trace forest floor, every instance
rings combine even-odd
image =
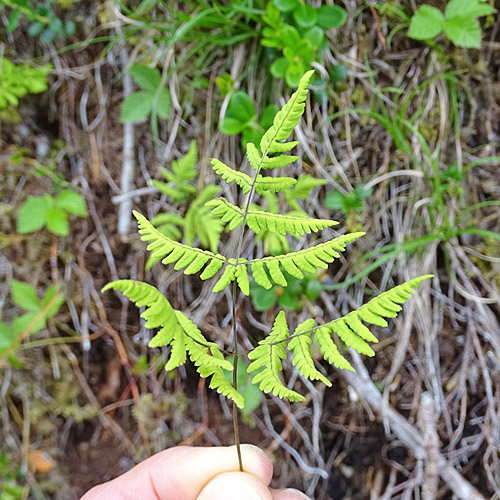
[[[74,22],[75,32],[44,42],[23,10],[16,29],[6,30],[18,2],[0,2],[0,55],[15,64],[50,65],[47,91],[28,95],[0,111],[0,499],[77,499],[93,485],[113,478],[155,452],[180,444],[203,446],[230,445],[234,443],[230,405],[200,378],[191,364],[168,373],[163,369],[169,351],[147,347],[151,335],[134,305],[117,292],[100,292],[108,281],[133,278],[159,287],[175,308],[186,313],[210,339],[222,346],[231,343],[231,304],[227,294],[212,294],[213,279],[204,282],[157,263],[147,267],[148,252],[137,234],[132,208],[151,219],[162,212],[184,217],[184,226],[169,221],[165,229],[206,249],[218,244],[218,252],[231,256],[237,241],[224,231],[214,244],[209,215],[195,203],[206,185],[243,205],[232,186],[223,184],[209,166],[211,157],[246,170],[240,134],[228,135],[218,129],[234,90],[245,90],[259,114],[271,103],[281,107],[294,90],[269,72],[273,50],[262,46],[265,2],[181,2],[59,0],[47,4],[58,19]],[[484,18],[481,49],[458,48],[441,35],[432,44],[409,39],[407,21],[396,13],[412,14],[423,1],[384,2],[395,7],[385,11],[358,0],[337,1],[348,13],[343,27],[325,30],[326,43],[313,65],[318,76],[295,134],[297,162],[284,174],[297,178],[306,174],[325,181],[293,199],[277,196],[277,209],[300,206],[309,216],[340,221],[326,236],[366,231],[335,263],[314,278],[318,294],[308,295],[302,286],[286,305],[287,316],[294,325],[308,317],[336,319],[377,294],[419,275],[431,274],[388,328],[372,328],[379,340],[372,358],[345,351],[357,373],[335,369],[318,356],[316,361],[332,383],[331,389],[302,378],[285,362],[286,378],[307,400],[291,404],[272,397],[263,398],[241,422],[241,440],[262,447],[275,463],[274,487],[295,486],[317,500],[500,498],[500,173],[500,43],[498,14]],[[67,236],[44,226],[30,233],[19,231],[19,213],[30,196],[56,196],[70,189],[85,199],[87,214],[70,216]],[[166,114],[123,124],[122,101],[138,89],[128,70],[137,65],[158,68],[171,100]],[[59,306],[36,331],[27,323],[12,347],[4,347],[17,319],[38,309],[14,297],[12,279],[29,284],[40,299],[53,289]],[[276,301],[284,291],[276,287],[269,303],[258,312],[249,300],[237,301],[240,333],[245,348],[267,335],[280,308]],[[161,172],[186,154],[193,139],[198,148],[197,177],[189,181],[195,194],[176,202],[151,181],[166,181]],[[306,247],[305,238],[266,238],[254,247],[261,255]],[[429,2],[444,10],[444,1]]]

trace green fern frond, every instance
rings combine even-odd
[[[209,386],[212,389],[216,389],[218,393],[222,394],[228,398],[234,401],[237,406],[241,409],[243,409],[245,402],[244,398],[229,382],[224,375],[222,368],[204,365],[201,365],[196,368],[200,375],[204,378],[212,377]],[[218,351],[214,352],[214,356],[222,360],[224,359],[222,354]]]
[[[244,173],[233,169],[216,159],[212,159],[211,162],[215,172],[228,182],[235,182],[242,190],[246,195],[250,192],[253,181],[251,177]],[[265,177],[259,174],[258,174],[255,181],[255,189],[257,193],[261,194],[266,191],[276,192],[290,189],[296,184],[297,180],[289,177]]]
[[[171,198],[178,203],[186,200],[188,196],[196,193],[196,188],[188,182],[196,177],[197,150],[196,141],[192,141],[189,149],[185,156],[178,160],[172,162],[172,172],[162,168],[162,175],[165,177],[166,183],[155,180],[152,180],[153,185],[157,187],[159,191]]]
[[[250,352],[248,356],[251,362],[247,370],[250,373],[261,369],[253,378],[253,383],[258,384],[260,389],[266,393],[271,393],[281,398],[293,401],[304,401],[305,399],[302,395],[286,387],[281,380],[280,375],[282,368],[282,360],[286,358],[286,352],[284,344],[289,336],[289,331],[286,319],[285,314],[282,310],[276,318],[271,332],[268,337],[260,341],[258,346],[254,350]]]
[[[170,357],[164,369],[170,371],[185,363],[187,353],[195,366],[204,368],[204,373],[212,371],[209,375],[220,372],[223,376],[222,369],[233,371],[233,365],[225,359],[216,344],[207,340],[194,323],[181,312],[173,309],[169,302],[159,290],[148,284],[131,280],[118,280],[108,284],[103,288],[102,292],[110,289],[119,290],[139,307],[146,307],[146,310],[140,316],[147,320],[145,327],[150,329],[162,327],[149,343],[149,347],[171,346]]]
[[[213,277],[228,261],[224,256],[204,250],[193,248],[170,239],[161,233],[142,215],[135,211],[134,216],[138,219],[139,232],[143,241],[150,242],[146,249],[152,252],[152,257],[156,259],[162,259],[163,264],[175,263],[174,269],[178,270],[185,268],[183,271],[186,275],[197,273],[208,263],[200,277],[203,280]]]
[[[293,351],[293,363],[301,374],[312,381],[316,380],[320,380],[329,387],[333,384],[315,368],[314,363],[310,349],[310,345],[312,344],[311,333],[315,323],[315,319],[308,319],[297,326],[288,344],[288,349]]]
[[[247,212],[246,223],[251,230],[258,234],[268,231],[274,233],[284,234],[288,233],[294,236],[301,236],[305,233],[309,234],[314,231],[318,231],[330,226],[338,224],[336,221],[323,219],[316,219],[287,214],[279,214],[255,210],[250,210]],[[243,222],[245,210],[234,205],[222,197],[218,199],[209,201],[205,206],[213,208],[212,213],[215,216],[220,217],[223,223],[229,223],[228,229],[232,230],[239,226]]]
[[[260,146],[264,158],[273,153],[281,153],[285,151],[289,151],[289,144],[284,144],[279,141],[288,139],[292,131],[298,124],[305,108],[305,101],[307,97],[307,89],[314,72],[312,70],[305,73],[301,79],[298,88],[285,105],[276,115],[274,119],[273,124],[265,133],[261,139]]]
[[[425,275],[409,281],[383,293],[349,314],[319,327],[315,336],[326,359],[332,359],[337,366],[337,362],[343,363],[338,356],[337,349],[331,350],[333,343],[326,340],[326,336],[334,333],[348,346],[362,354],[373,356],[374,352],[367,342],[378,342],[378,340],[361,321],[383,327],[387,326],[386,318],[393,318],[402,309],[400,305],[405,303],[412,295],[419,284],[433,275]]]
[[[264,269],[264,265],[268,269],[272,281],[277,284],[286,287],[288,283],[280,269],[280,264],[291,275],[299,279],[304,277],[302,271],[316,273],[319,268],[326,269],[331,262],[340,256],[339,252],[345,251],[347,244],[364,235],[366,233],[360,232],[343,235],[334,239],[297,252],[292,252],[288,254],[251,260],[249,261],[255,281],[261,286],[267,289],[271,289],[272,285]]]

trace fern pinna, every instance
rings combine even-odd
[[[246,226],[257,235],[265,231],[297,236],[321,230],[338,223],[330,220],[301,217],[296,215],[271,213],[250,208],[254,193],[275,192],[293,189],[297,179],[289,177],[272,177],[261,174],[266,169],[286,167],[299,158],[286,154],[297,145],[298,141],[286,142],[304,111],[308,85],[314,72],[309,71],[301,79],[297,90],[275,117],[273,125],[265,132],[259,145],[248,143],[246,152],[249,163],[255,172],[252,176],[228,166],[216,159],[212,160],[213,170],[229,183],[234,181],[247,196],[246,207],[238,207],[223,198],[207,202],[214,217],[218,217],[231,230],[240,229],[239,243],[236,255],[231,257],[183,244],[162,234],[141,214],[135,212],[142,240],[146,241],[152,258],[165,264],[175,264],[173,269],[189,274],[201,272],[200,277],[204,281],[220,273],[212,288],[215,293],[232,284],[233,302],[234,364],[225,359],[217,344],[208,341],[196,326],[182,312],[174,310],[163,294],[150,285],[131,280],[122,280],[109,283],[103,290],[113,289],[121,291],[139,307],[145,307],[142,317],[147,320],[146,328],[160,328],[150,342],[151,347],[170,346],[170,356],[165,369],[171,370],[185,363],[189,356],[202,377],[211,377],[210,386],[233,401],[241,409],[244,404],[243,396],[239,393],[235,378],[232,386],[224,375],[224,370],[233,370],[237,362],[238,347],[234,308],[238,287],[244,295],[249,295],[249,273],[260,286],[269,289],[274,283],[286,288],[287,282],[283,271],[301,280],[304,272],[315,273],[320,269],[324,269],[346,249],[346,245],[363,236],[362,232],[350,233],[299,251],[268,257],[246,259],[242,257],[242,242]],[[247,372],[257,372],[253,379],[262,391],[292,401],[301,401],[305,398],[283,382],[282,361],[289,357],[301,375],[313,381],[319,380],[329,386],[331,382],[316,368],[310,345],[316,341],[325,360],[341,369],[353,370],[351,366],[338,349],[336,339],[360,353],[370,356],[375,355],[368,342],[378,342],[366,324],[387,326],[386,318],[395,317],[420,283],[428,276],[419,277],[385,292],[345,316],[324,324],[316,324],[315,319],[307,319],[291,331],[283,311],[279,312],[270,333],[247,355],[251,362]]]

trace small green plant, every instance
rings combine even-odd
[[[272,75],[277,78],[284,78],[287,84],[292,87],[296,87],[301,77],[305,71],[311,68],[312,63],[318,59],[319,52],[326,46],[324,30],[342,26],[346,19],[346,12],[343,8],[333,5],[322,5],[318,8],[314,8],[303,0],[272,0],[267,5],[267,11],[262,19],[268,26],[263,29],[261,45],[281,51],[282,55],[273,62],[270,68]]]
[[[260,119],[257,118],[256,112],[254,104],[246,92],[242,91],[235,91],[231,97],[229,103],[228,110],[223,120],[220,124],[219,128],[224,134],[231,135],[242,134],[242,143],[244,148],[248,142],[258,143],[264,132],[272,123],[278,109],[275,105],[268,105],[262,112]]]
[[[13,465],[8,456],[4,454],[0,454],[0,500],[21,500],[24,496],[24,487],[19,484],[19,480],[22,478],[21,467]]]
[[[63,190],[55,198],[48,194],[41,196],[29,196],[27,200],[22,206],[19,212],[17,220],[17,232],[21,234],[26,234],[31,233],[45,227],[54,234],[60,236],[69,236],[69,227],[68,218],[72,214],[82,217],[87,216],[87,209],[85,201],[80,194],[70,190]]]
[[[62,294],[52,284],[47,290],[42,299],[40,300],[35,289],[27,283],[15,280],[11,280],[10,287],[12,302],[21,309],[24,313],[14,318],[10,326],[0,321],[0,357],[6,357],[12,363],[17,363],[17,359],[13,355],[17,345],[25,336],[36,333],[45,328],[47,320],[55,315],[58,311],[63,302]]]
[[[3,57],[0,60],[0,110],[5,109],[9,106],[17,107],[19,103],[19,99],[30,93],[37,94],[47,90],[47,77],[52,67],[51,65],[45,65],[38,68],[33,67],[26,63],[20,63],[16,65],[7,59]]]
[[[221,221],[211,215],[210,208],[203,206],[221,191],[218,186],[209,185],[204,187],[198,195],[192,181],[199,175],[196,169],[197,159],[197,151],[196,142],[192,141],[189,150],[183,158],[172,162],[171,171],[162,168],[162,174],[167,182],[152,180],[153,184],[164,194],[178,204],[189,203],[188,207],[182,214],[166,213],[160,213],[152,220],[152,224],[163,234],[172,239],[179,241],[184,236],[185,243],[192,245],[197,237],[202,246],[209,249],[213,252],[217,252],[221,233],[224,227]],[[146,267],[150,268],[156,261],[151,256]]]
[[[444,31],[447,38],[459,47],[476,48],[481,48],[481,28],[477,18],[495,13],[496,9],[487,3],[486,0],[450,0],[447,4],[445,8],[444,14],[436,7],[429,5],[423,5],[416,11],[411,20],[408,36],[414,39],[421,40],[432,40]]]
[[[123,101],[121,111],[121,119],[124,123],[137,121],[152,115],[152,119],[156,119],[156,115],[163,119],[167,119],[169,115],[171,98],[169,90],[165,87],[159,70],[141,65],[135,65],[130,68],[130,73],[132,77],[141,90],[135,92],[130,95]]]
[[[232,299],[233,363],[225,358],[218,344],[207,339],[193,322],[181,311],[175,310],[165,296],[150,284],[131,280],[120,280],[109,283],[102,290],[119,290],[138,306],[146,308],[141,316],[146,320],[146,328],[160,328],[150,342],[151,347],[171,346],[170,357],[164,369],[172,370],[184,364],[189,356],[203,378],[211,377],[210,386],[233,401],[235,436],[240,466],[243,471],[239,448],[237,408],[245,408],[245,399],[238,384],[238,363],[241,355],[238,338],[239,327],[236,306],[239,291],[248,297],[250,293],[249,270],[257,284],[268,290],[276,285],[286,288],[289,284],[283,271],[298,279],[304,279],[304,272],[314,274],[339,257],[349,243],[363,236],[363,232],[349,233],[295,252],[269,257],[253,258],[253,246],[242,247],[246,228],[257,234],[264,230],[284,232],[294,235],[317,232],[335,224],[335,221],[294,216],[287,213],[279,214],[250,209],[253,195],[268,192],[286,192],[297,183],[296,178],[264,176],[266,170],[286,167],[295,161],[298,157],[285,154],[297,145],[298,141],[286,142],[304,111],[308,87],[314,71],[309,71],[300,80],[297,91],[277,114],[271,127],[265,132],[258,146],[250,141],[247,145],[247,158],[254,171],[252,176],[228,166],[216,159],[212,160],[213,170],[229,183],[234,182],[248,196],[245,207],[237,206],[222,198],[208,202],[215,216],[219,216],[231,232],[240,228],[236,255],[230,257],[182,244],[163,235],[141,214],[134,212],[139,224],[139,233],[154,258],[162,259],[163,264],[175,264],[174,269],[182,270],[187,276],[201,271],[200,279],[207,280],[223,270],[212,290],[217,293],[230,286]],[[373,357],[374,353],[368,342],[377,342],[377,338],[366,325],[388,326],[385,318],[394,318],[422,281],[431,276],[427,275],[416,278],[387,291],[346,315],[327,322],[306,319],[291,330],[284,311],[279,312],[268,336],[260,340],[255,348],[247,353],[250,363],[246,372],[254,375],[252,382],[264,392],[292,401],[305,401],[304,396],[283,382],[283,361],[289,352],[293,364],[303,377],[332,386],[330,380],[316,367],[312,350],[313,337],[326,361],[342,369],[354,370],[336,345],[341,342],[363,354]],[[233,371],[232,385],[226,377],[224,370]]]
[[[34,37],[39,36],[41,41],[47,43],[51,42],[57,39],[62,39],[71,36],[75,30],[75,25],[73,21],[69,20],[64,22],[58,18],[52,9],[51,5],[54,1],[50,0],[32,2],[29,0],[2,0],[2,4],[6,7],[10,8],[11,12],[9,17],[7,27],[8,31],[15,31],[23,14],[31,24],[28,30],[29,35]]]
[[[365,205],[364,200],[370,196],[372,190],[363,185],[358,185],[350,193],[345,194],[337,190],[329,192],[325,199],[325,206],[332,210],[341,210],[348,219],[349,230],[354,230],[358,224],[358,214],[365,209]]]

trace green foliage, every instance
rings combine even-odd
[[[274,285],[268,289],[264,288],[254,281],[250,282],[250,296],[255,310],[260,311],[265,311],[270,309],[278,302],[279,306],[292,310],[298,311],[302,310],[304,297],[311,301],[316,300],[323,289],[322,282],[309,273],[305,274],[304,279],[299,279],[282,270],[287,282],[287,286]]]
[[[265,130],[272,124],[274,117],[279,109],[274,105],[269,105],[264,109],[259,120],[257,117],[254,104],[246,92],[242,91],[236,91],[230,98],[227,112],[222,122],[220,123],[219,128],[224,134],[233,135],[242,134],[242,141],[244,148],[250,142],[255,143],[259,142]],[[228,82],[220,80],[222,86]]]
[[[487,3],[486,0],[450,0],[446,6],[444,14],[436,7],[429,5],[421,5],[412,18],[408,34],[409,37],[419,40],[431,40],[444,31],[447,37],[456,45],[461,47],[476,48],[481,48],[481,28],[477,18],[495,13],[497,10]]]
[[[341,342],[361,353],[372,356],[373,352],[368,343],[378,341],[365,323],[380,326],[387,326],[386,318],[394,317],[421,281],[431,276],[423,276],[387,291],[345,316],[324,324],[316,324],[314,319],[307,319],[297,326],[291,335],[284,311],[279,312],[269,335],[260,341],[257,347],[247,354],[251,362],[246,372],[255,374],[253,381],[263,391],[291,401],[303,401],[305,397],[285,385],[282,375],[282,361],[287,358],[287,350],[293,363],[303,377],[330,385],[330,381],[316,365],[311,348],[314,339],[318,344],[324,359],[339,368],[352,369],[349,363],[339,351],[336,342]],[[257,285],[270,291],[276,285],[286,290],[294,280],[302,280],[305,273],[315,274],[318,269],[324,269],[346,249],[346,245],[364,234],[360,232],[346,234],[299,251],[257,259],[225,256],[179,243],[163,235],[143,216],[134,211],[139,223],[139,233],[154,258],[161,259],[163,264],[175,264],[174,270],[184,269],[184,274],[192,274],[202,271],[200,278],[206,280],[221,272],[213,288],[214,293],[220,291],[235,281],[243,294],[248,295],[250,291],[249,268]],[[121,280],[107,285],[104,289],[119,289],[140,307],[146,307],[142,315],[147,320],[146,328],[161,328],[149,345],[153,347],[171,346],[170,356],[165,369],[170,370],[183,364],[189,356],[202,377],[212,377],[210,386],[234,401],[238,407],[244,408],[245,400],[237,382],[233,388],[222,371],[234,369],[214,343],[208,341],[191,321],[182,313],[174,310],[166,298],[150,285],[129,280]],[[260,172],[264,169],[281,168],[295,161],[296,157],[283,155],[297,145],[297,141],[286,142],[304,111],[308,88],[313,72],[309,71],[301,78],[297,90],[274,118],[273,124],[263,135],[259,144],[247,143],[247,157],[251,166],[255,171],[253,177],[229,167],[218,160],[212,160],[214,171],[230,182],[234,181],[246,194],[262,193],[267,197],[269,192],[286,191],[298,183],[287,177],[263,177]],[[247,226],[259,235],[264,231],[291,234],[296,236],[328,227],[335,222],[275,213],[251,208],[251,196],[244,210],[221,198],[208,203],[208,208],[214,208],[212,215],[220,217],[222,222],[229,223],[229,230],[240,228],[240,246]],[[306,195],[316,183],[310,181],[299,194]],[[316,282],[310,289],[311,297],[320,292]]]
[[[47,43],[52,42],[57,39],[62,39],[71,36],[75,30],[75,25],[73,21],[69,20],[64,22],[56,16],[51,7],[53,0],[38,1],[33,2],[29,0],[2,0],[2,4],[11,9],[7,26],[8,31],[15,31],[23,14],[31,24],[28,30],[28,34],[33,37],[39,36],[40,41]]]
[[[166,182],[151,180],[158,190],[178,204],[188,202],[189,204],[183,216],[171,213],[160,213],[152,220],[152,224],[163,234],[169,238],[178,241],[182,239],[183,235],[187,245],[193,245],[197,237],[203,247],[208,248],[213,252],[217,251],[223,226],[222,222],[210,214],[210,209],[204,204],[218,194],[220,188],[212,185],[204,187],[197,196],[196,189],[192,181],[197,177],[196,165],[197,161],[197,151],[196,142],[192,141],[189,149],[185,156],[178,160],[172,162],[171,170],[161,169]],[[158,260],[150,258],[147,264],[148,269]]]
[[[363,184],[355,187],[353,191],[346,194],[344,194],[339,191],[332,191],[325,197],[325,205],[332,210],[340,210],[347,216],[352,212],[358,212],[364,210],[364,201],[371,193],[371,188],[367,189]]]
[[[7,59],[3,57],[0,60],[0,110],[7,108],[9,106],[17,107],[19,103],[19,99],[30,93],[37,94],[47,90],[47,77],[52,67],[51,65],[45,65],[38,68],[33,67],[26,63],[20,63],[16,65]]]
[[[0,500],[21,500],[24,495],[24,488],[18,483],[22,476],[21,468],[13,464],[7,455],[3,454],[0,454]]]
[[[273,0],[268,3],[266,14],[261,18],[268,26],[263,29],[262,45],[281,51],[282,57],[277,58],[270,67],[271,74],[277,78],[284,78],[287,84],[292,87],[296,87],[305,71],[311,68],[313,62],[318,60],[319,54],[326,44],[324,30],[332,28],[337,28],[343,25],[346,19],[346,12],[342,7],[334,5],[322,5],[316,9],[303,0]]]
[[[130,73],[132,77],[141,90],[131,94],[123,101],[121,111],[121,121],[125,123],[138,121],[151,115],[166,119],[169,117],[171,99],[169,90],[162,85],[162,78],[159,70],[140,65],[135,65],[130,68]]]
[[[45,328],[47,320],[55,315],[64,301],[62,294],[52,284],[47,290],[42,300],[40,300],[35,289],[30,284],[11,279],[10,286],[12,302],[21,309],[24,313],[14,318],[10,326],[0,321],[0,357],[7,352],[11,354],[15,347],[20,337],[38,332]]]
[[[71,214],[83,217],[87,216],[87,209],[85,201],[80,194],[70,190],[63,190],[55,198],[47,194],[40,196],[30,196],[20,209],[17,220],[17,232],[21,234],[26,234],[31,233],[45,227],[54,234],[60,236],[69,236],[69,226],[68,219]]]

